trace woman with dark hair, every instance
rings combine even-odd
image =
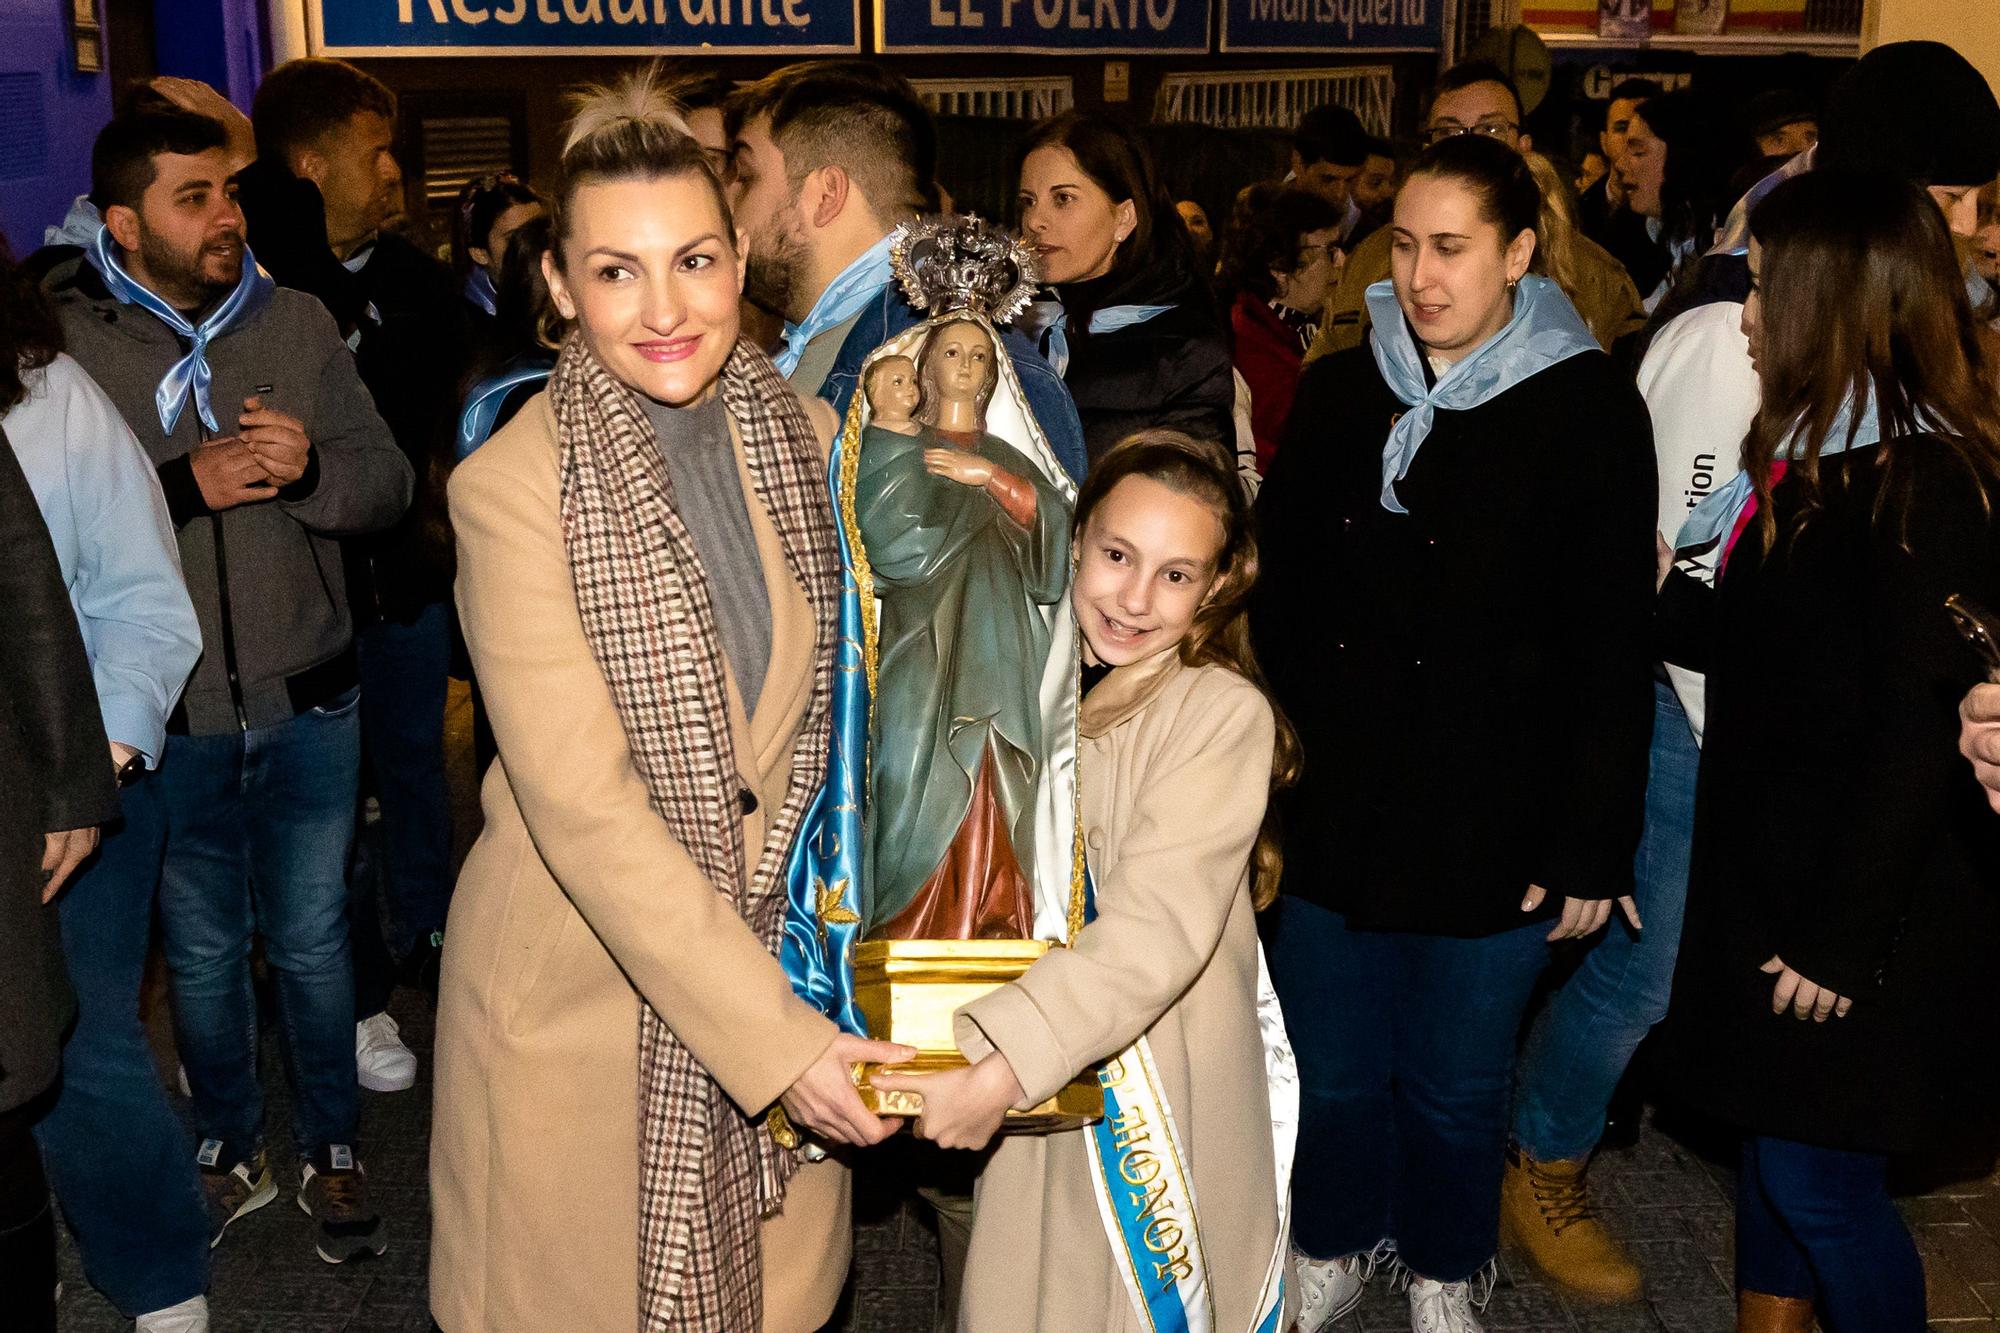
[[[1126,434],[1150,426],[1176,427],[1232,453],[1234,383],[1226,339],[1186,231],[1135,129],[1106,115],[1071,111],[1035,126],[1014,151],[1022,232],[1038,252],[1042,278],[1055,295],[1040,311],[1041,348],[1063,377],[1084,427],[1086,451],[1092,462]]]
[[[826,773],[840,564],[822,452],[836,427],[831,410],[792,391],[764,353],[737,336],[744,258],[728,204],[701,148],[648,74],[586,98],[564,145],[546,273],[555,305],[573,324],[547,388],[452,474],[449,500],[459,544],[458,607],[501,752],[484,785],[485,823],[451,903],[438,1006],[431,1308],[446,1333],[523,1328],[625,1333],[636,1327],[812,1331],[833,1313],[851,1240],[845,1166],[799,1155],[799,1138],[770,1132],[772,1112],[834,1143],[875,1143],[897,1127],[866,1112],[849,1076],[852,1062],[910,1059],[911,1049],[847,1036],[795,993],[776,955],[787,901],[781,879],[793,838]]]
[[[488,318],[497,316],[497,289],[508,238],[531,219],[545,215],[546,209],[541,197],[511,174],[501,173],[473,179],[461,189],[453,218],[452,260],[467,302]]]
[[[552,222],[545,214],[529,221],[509,237],[496,288],[493,336],[472,368],[459,418],[456,457],[461,462],[507,422],[540,389],[553,368],[566,325],[551,300],[542,262],[551,242]]]
[[[1651,725],[1653,460],[1646,408],[1554,281],[1531,274],[1541,194],[1519,152],[1481,135],[1443,137],[1417,160],[1392,216],[1392,278],[1370,287],[1371,340],[1310,365],[1258,507],[1264,563],[1251,618],[1276,701],[1298,729],[1306,758],[1300,787],[1285,807],[1285,881],[1268,929],[1271,968],[1298,1058],[1303,1108],[1293,1198],[1299,1329],[1316,1333],[1353,1307],[1374,1268],[1392,1255],[1409,1274],[1412,1327],[1442,1333],[1477,1333],[1472,1307],[1497,1249],[1500,1192],[1518,1027],[1553,940],[1585,938],[1605,926],[1619,900],[1628,918]]]
[[[1676,282],[1708,249],[1738,195],[1730,186],[1737,170],[1754,156],[1754,148],[1723,109],[1689,90],[1680,90],[1642,102],[1634,113],[1624,148],[1613,165],[1626,191],[1627,208],[1643,220],[1655,247],[1650,261],[1631,274],[1649,313],[1656,309]],[[1628,267],[1638,261],[1627,255]]]
[[[1265,199],[1252,201],[1246,215],[1231,225],[1217,281],[1229,309],[1234,365],[1250,389],[1252,426],[1259,473],[1268,469],[1291,406],[1305,352],[1318,332],[1318,319],[1340,270],[1339,233],[1341,214],[1322,195],[1286,188]]]
[[[1988,1142],[2000,1089],[2000,1009],[1992,1003],[1991,976],[2000,927],[2000,827],[1960,765],[1956,703],[1982,675],[1980,660],[1958,640],[1943,604],[1952,593],[2000,606],[2000,421],[1993,380],[1942,214],[1921,191],[1901,180],[1823,168],[1777,186],[1750,216],[1752,289],[1742,315],[1762,394],[1742,455],[1743,474],[1691,512],[1677,545],[1720,548],[1724,564],[1715,590],[1677,570],[1665,574],[1660,611],[1669,660],[1707,672],[1707,713],[1686,921],[1662,1050],[1678,1097],[1745,1132],[1735,1237],[1741,1330],[1806,1330],[1817,1316],[1829,1333],[1916,1333],[1926,1325],[1922,1263],[1885,1185],[1889,1155]]]

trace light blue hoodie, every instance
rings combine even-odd
[[[45,229],[43,242],[45,246],[70,245],[88,248],[103,225],[98,209],[91,203],[88,194],[76,196],[60,226],[49,227]]]

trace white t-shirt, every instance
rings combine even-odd
[[[1690,509],[1740,471],[1741,447],[1760,403],[1760,387],[1740,325],[1743,306],[1733,302],[1718,302],[1694,308],[1670,321],[1651,342],[1636,379],[1653,422],[1659,477],[1658,527],[1671,544]],[[1668,673],[1699,740],[1704,726],[1704,676],[1668,663]],[[1716,553],[1683,562],[1683,568],[1711,583],[1715,576]]]

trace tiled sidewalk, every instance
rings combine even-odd
[[[417,1088],[400,1094],[363,1093],[362,1145],[375,1194],[387,1218],[391,1247],[382,1259],[332,1267],[313,1252],[308,1218],[295,1206],[297,1167],[282,1164],[280,1200],[235,1226],[214,1258],[213,1333],[425,1333],[428,1236],[426,1165],[430,1120],[431,1015],[428,1001],[405,990],[392,1009],[423,1064]],[[1732,1327],[1730,1170],[1689,1146],[1692,1138],[1648,1124],[1635,1148],[1603,1154],[1592,1175],[1607,1224],[1634,1252],[1646,1272],[1649,1300],[1641,1305],[1596,1308],[1566,1299],[1513,1256],[1502,1256],[1502,1277],[1484,1321],[1493,1333],[1729,1333]],[[923,1212],[892,1177],[894,1157],[883,1157],[892,1167],[858,1179],[856,1258],[849,1289],[832,1327],[842,1333],[928,1333],[934,1327],[938,1282],[935,1240]],[[1903,1205],[1925,1256],[1934,1329],[2000,1331],[2000,1174],[1968,1184],[1913,1186]],[[87,1284],[65,1236],[62,1333],[126,1333],[131,1328]],[[1406,1305],[1386,1289],[1371,1290],[1358,1313],[1338,1326],[1339,1333],[1407,1333]],[[267,1027],[264,1061],[273,1146],[289,1143],[281,1062]],[[461,847],[476,816],[467,763],[457,762],[453,774]],[[463,687],[454,687],[450,737],[455,762],[469,754],[469,715]],[[166,1077],[173,1069],[163,996],[154,988],[152,1024]],[[452,1330],[456,1333],[572,1333],[568,1330]]]
[[[426,1333],[425,1279],[428,1231],[425,1163],[430,1111],[428,1080],[432,1031],[427,1001],[403,991],[395,1008],[407,1039],[423,1058],[424,1078],[414,1091],[363,1095],[363,1137],[371,1179],[389,1224],[391,1246],[383,1259],[328,1267],[312,1251],[308,1219],[295,1207],[296,1168],[280,1170],[287,1187],[278,1202],[238,1224],[215,1255],[214,1333]],[[1596,1308],[1564,1297],[1510,1255],[1485,1320],[1492,1333],[1655,1333],[1726,1333],[1731,1327],[1729,1172],[1650,1124],[1634,1149],[1605,1153],[1593,1175],[1609,1226],[1637,1255],[1648,1277],[1649,1301],[1639,1306]],[[846,1333],[930,1333],[938,1282],[934,1238],[922,1211],[880,1173],[859,1182],[855,1273],[835,1327]],[[1904,1204],[1927,1260],[1934,1328],[2000,1330],[2000,1177],[1911,1196]],[[63,1333],[122,1333],[130,1328],[85,1284],[72,1248],[65,1243]],[[1385,1289],[1371,1291],[1357,1315],[1338,1326],[1341,1333],[1401,1333],[1409,1327],[1403,1302]],[[267,1031],[266,1080],[272,1107],[271,1143],[286,1143],[283,1078]]]

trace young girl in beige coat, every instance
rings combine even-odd
[[[1080,719],[1082,816],[1095,911],[1069,948],[1051,951],[1022,977],[958,1011],[958,1044],[971,1064],[960,1072],[873,1080],[925,1093],[918,1132],[945,1147],[985,1148],[1009,1107],[1032,1107],[1082,1071],[1097,1070],[1107,1093],[1107,1118],[1092,1128],[1002,1138],[980,1177],[959,1320],[961,1330],[1186,1330],[1237,1333],[1284,1326],[1278,1279],[1297,1088],[1289,1051],[1263,971],[1253,914],[1277,883],[1275,842],[1264,834],[1268,791],[1296,771],[1295,744],[1262,692],[1241,616],[1257,560],[1242,494],[1223,461],[1187,437],[1165,430],[1135,434],[1101,459],[1078,496],[1073,606],[1085,647],[1085,692]]]

